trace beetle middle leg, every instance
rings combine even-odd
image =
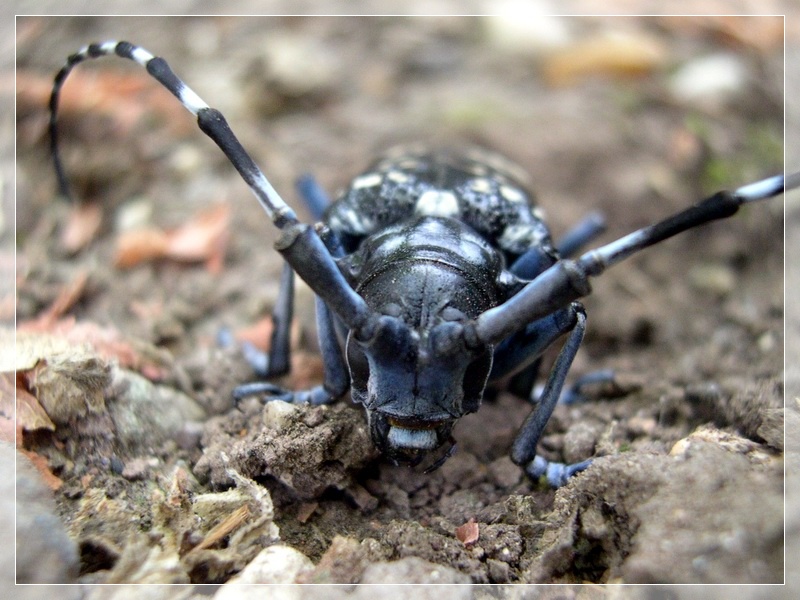
[[[512,460],[534,479],[546,474],[550,486],[557,487],[563,485],[570,476],[588,466],[591,461],[585,461],[571,465],[548,461],[536,455],[536,447],[555,407],[561,397],[567,375],[582,340],[585,329],[585,311],[580,303],[574,302],[566,308],[531,323],[523,330],[503,341],[496,349],[491,379],[496,379],[512,373],[522,365],[527,365],[512,378],[512,383],[521,381],[533,370],[538,368],[541,354],[565,333],[569,335],[549,375],[541,395],[534,396],[532,392],[533,381],[528,382],[528,387],[521,395],[531,400],[534,407],[519,432],[512,448]]]
[[[531,478],[536,479],[544,475],[552,487],[559,487],[565,484],[572,475],[587,468],[591,463],[591,459],[568,465],[563,463],[551,462],[536,454],[536,448],[555,407],[559,400],[567,375],[584,336],[586,321],[585,311],[579,303],[573,303],[571,307],[576,317],[575,323],[550,372],[541,395],[523,424],[512,445],[511,456],[513,462],[521,467]]]

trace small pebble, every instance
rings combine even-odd
[[[711,103],[716,104],[742,91],[746,85],[747,75],[745,67],[737,57],[731,54],[718,53],[693,60],[682,66],[673,76],[669,84],[669,90],[676,99],[688,105],[694,105],[698,103]]]

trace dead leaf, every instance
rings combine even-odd
[[[51,431],[55,431],[56,426],[50,418],[35,396],[25,389],[21,387],[17,387],[16,392],[16,422],[18,427],[25,431],[31,431],[39,429],[46,429]]]
[[[456,528],[455,533],[457,538],[466,546],[474,544],[479,539],[479,527],[472,517],[468,521],[468,522]]]
[[[222,267],[229,231],[230,206],[226,203],[220,203],[195,215],[192,219],[183,225],[168,232],[155,228],[140,229],[124,233],[118,238],[115,265],[120,268],[129,268],[144,262],[159,259],[168,259],[180,262],[206,262],[207,268],[213,273],[217,273]]]
[[[116,328],[100,325],[90,321],[77,322],[71,316],[45,325],[40,319],[20,323],[17,330],[17,369],[24,370],[33,368],[39,359],[55,354],[74,352],[74,348],[88,345],[101,357],[107,361],[115,361],[121,366],[135,370],[140,370],[149,363],[139,350],[131,343],[125,340]]]
[[[50,419],[57,424],[66,424],[91,412],[98,413],[105,410],[104,390],[111,382],[111,372],[108,364],[96,356],[85,354],[81,355],[55,355],[39,361],[35,367],[25,374],[28,388],[32,391]]]
[[[235,339],[240,342],[246,342],[265,353],[268,349],[273,330],[273,322],[271,317],[264,317],[255,323],[247,327],[237,330],[234,335]]]
[[[221,268],[228,237],[228,231],[230,216],[230,205],[226,203],[221,203],[199,213],[190,221],[169,233],[166,254],[168,258],[179,261],[193,262],[205,261],[211,273],[218,272]]]
[[[715,12],[711,11],[706,15],[688,16],[684,15],[659,17],[657,21],[660,26],[665,26],[674,32],[700,36],[714,36],[731,45],[742,46],[754,49],[765,54],[772,51],[782,49],[784,42],[784,17],[779,15],[751,17],[739,15],[719,14],[709,14]],[[787,21],[786,26],[787,37],[792,29]]]
[[[51,472],[47,459],[45,457],[31,451],[23,449],[19,449],[31,462],[40,474],[44,483],[53,491],[57,491],[63,485],[63,481]]]
[[[62,121],[82,115],[111,119],[115,127],[125,134],[146,115],[159,115],[166,126],[174,132],[187,133],[193,129],[192,120],[186,118],[182,106],[177,101],[146,73],[136,70],[125,72],[109,69],[87,71],[73,70],[61,91],[59,105],[59,116]],[[52,76],[38,74],[21,68],[16,74],[16,93],[18,110],[41,111],[41,107],[48,105],[52,84]]]
[[[68,253],[73,254],[86,247],[95,237],[100,227],[102,220],[102,210],[99,203],[82,203],[75,206],[69,215],[60,237],[61,246]]]
[[[152,228],[144,228],[122,233],[118,238],[114,261],[114,265],[119,268],[129,268],[145,262],[165,257],[168,242],[166,233],[160,229]]]
[[[667,55],[665,49],[655,38],[641,34],[614,32],[584,38],[562,49],[556,50],[545,59],[542,65],[542,72],[545,79],[550,85],[557,86],[571,85],[588,76],[601,76],[622,77],[640,76],[650,73],[665,64]]]
[[[81,297],[85,289],[88,279],[88,274],[85,272],[81,272],[70,282],[63,287],[56,298],[50,306],[34,320],[23,323],[23,326],[29,331],[46,331],[52,328],[59,318],[69,311]]]

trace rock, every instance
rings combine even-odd
[[[159,446],[169,440],[176,438],[184,429],[187,423],[204,419],[206,413],[192,398],[172,388],[156,385],[136,373],[115,367],[112,372],[111,394],[107,401],[108,411],[114,423],[118,441],[128,451],[134,453],[140,449],[144,451],[150,448]]]
[[[301,576],[315,568],[310,559],[300,552],[288,546],[281,544],[277,544],[263,549],[238,575],[234,577],[214,595],[214,600],[236,600],[247,597],[244,584],[292,584]]]
[[[671,94],[678,100],[688,105],[692,106],[702,103],[716,105],[743,90],[747,79],[747,73],[744,65],[738,57],[727,53],[718,53],[692,60],[678,69],[672,77],[669,86]]]
[[[227,423],[241,418],[241,413],[210,422],[203,440],[204,454],[195,466],[194,473],[201,479],[208,478],[214,486],[229,486],[229,468],[249,477],[256,478],[271,475],[290,488],[302,499],[309,500],[317,497],[329,488],[347,490],[353,487],[352,474],[363,468],[377,453],[372,443],[362,414],[341,403],[329,406],[288,406],[279,400],[268,403],[263,422],[258,414],[253,415],[246,425],[248,432],[247,436],[240,435],[238,427],[231,427]]]
[[[71,583],[77,578],[80,563],[77,544],[69,537],[57,514],[51,491],[42,481],[37,471],[25,456],[17,454],[16,500],[16,523],[16,575],[18,583]],[[9,472],[7,477],[2,477],[3,485],[8,487],[1,497],[14,503],[14,480]],[[3,443],[1,465],[14,466],[14,450],[9,446]],[[14,512],[9,506],[9,510],[2,510],[3,515]]]
[[[394,584],[465,584],[470,582],[469,577],[449,567],[432,563],[417,557],[409,557],[395,561],[375,563],[367,567],[363,575],[361,584],[382,584],[386,586]],[[414,597],[422,599],[462,598],[466,599],[470,597],[469,587],[459,588],[448,588],[449,592],[442,595],[442,588],[434,588],[424,587],[415,589]],[[353,595],[365,598],[373,596],[368,588],[361,588],[366,590],[359,596],[359,590]]]

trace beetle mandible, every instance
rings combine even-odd
[[[275,246],[286,260],[274,316],[275,325],[270,350],[262,371],[267,378],[288,372],[294,272],[316,293],[317,324],[324,367],[324,382],[309,390],[287,391],[265,380],[238,387],[237,398],[255,394],[296,403],[326,404],[351,391],[353,400],[364,406],[373,443],[393,462],[416,465],[436,450],[443,449],[429,469],[439,467],[456,448],[451,430],[458,419],[479,409],[487,382],[515,372],[536,369],[538,357],[562,336],[567,335],[541,393],[512,444],[511,457],[531,478],[546,475],[552,486],[562,485],[571,475],[588,467],[591,460],[569,465],[547,461],[536,454],[536,446],[561,395],[567,374],[586,331],[586,313],[578,300],[591,292],[590,278],[639,251],[686,230],[733,215],[742,204],[772,197],[800,184],[800,174],[773,177],[727,192],[720,192],[657,223],[570,259],[603,225],[591,215],[556,245],[511,162],[479,149],[462,152],[407,150],[387,155],[354,180],[344,194],[331,204],[313,180],[303,179],[298,187],[318,222],[314,227],[300,222],[236,138],[222,114],[210,106],[176,76],[164,60],[129,42],[111,41],[89,45],[72,55],[56,77],[50,101],[52,151],[61,194],[70,195],[58,152],[56,118],[60,89],[72,68],[86,59],[114,55],[138,62],[197,118],[198,127],[220,147],[255,195],[281,235]]]

